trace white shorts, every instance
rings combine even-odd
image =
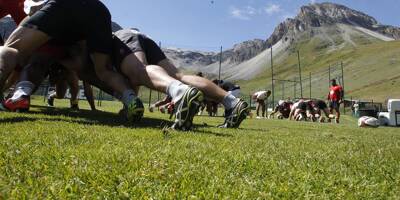
[[[237,98],[240,98],[240,89],[235,89],[237,90],[230,91],[227,93],[231,94]]]

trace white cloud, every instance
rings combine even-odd
[[[276,14],[281,12],[284,10],[282,10],[280,5],[276,4],[272,4],[268,6],[264,9],[267,14],[270,15]]]
[[[311,4],[315,4],[317,1],[318,0],[310,0]]]
[[[250,20],[252,16],[256,15],[257,14],[257,10],[254,8],[250,6],[247,6],[243,8],[237,8],[233,6],[232,6],[230,10],[230,13],[232,17],[243,20]]]

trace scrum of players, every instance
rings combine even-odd
[[[326,102],[322,100],[316,99],[299,99],[294,102],[287,100],[280,100],[268,117],[270,119],[276,118],[279,119],[285,119],[297,121],[307,121],[324,123],[325,122],[330,122],[333,120],[339,124],[339,119],[334,115],[331,112]]]
[[[155,42],[144,34],[135,29],[126,29],[112,33],[111,14],[105,5],[99,0],[45,0],[41,1],[21,0],[1,0],[0,5],[1,18],[10,14],[18,26],[11,34],[0,49],[0,110],[13,111],[27,111],[30,107],[30,97],[45,78],[49,75],[56,86],[56,92],[51,94],[48,100],[48,105],[54,105],[54,98],[62,98],[65,93],[65,87],[76,88],[79,80],[83,81],[86,86],[85,92],[93,111],[95,109],[92,92],[88,85],[92,85],[119,99],[124,108],[119,112],[130,122],[138,123],[143,116],[145,106],[137,95],[141,85],[162,93],[170,97],[174,107],[175,120],[171,128],[183,131],[191,130],[193,126],[193,119],[197,113],[201,103],[205,98],[210,99],[223,105],[225,109],[225,120],[219,127],[224,128],[238,128],[249,113],[250,108],[248,103],[222,89],[209,80],[201,77],[183,74],[165,55]],[[75,91],[71,99],[71,108],[78,109]],[[24,4],[29,1],[32,5],[27,15],[24,11]],[[5,99],[3,92],[14,85],[14,89]]]
[[[250,113],[250,105],[238,97],[241,88],[234,84],[216,84],[200,76],[186,75],[179,71],[158,46],[154,41],[136,29],[126,29],[113,33],[111,29],[111,14],[103,3],[98,0],[48,0],[44,1],[18,0],[2,0],[0,4],[0,17],[11,15],[18,26],[6,41],[0,40],[4,43],[0,50],[0,110],[15,111],[27,111],[30,107],[30,97],[48,75],[56,87],[56,91],[49,96],[48,105],[54,105],[54,98],[63,98],[66,86],[71,89],[71,108],[79,109],[76,98],[79,80],[83,81],[85,88],[85,94],[93,111],[96,110],[90,85],[94,86],[115,97],[121,101],[123,108],[120,112],[128,121],[136,123],[143,117],[144,107],[142,102],[137,95],[141,85],[163,93],[168,97],[165,102],[174,105],[169,107],[169,111],[175,115],[175,120],[172,128],[185,131],[193,129],[193,120],[205,99],[223,105],[225,109],[225,121],[218,127],[225,128],[238,128]],[[332,83],[330,98],[330,111],[325,102],[301,100],[293,104],[284,101],[280,102],[271,116],[278,112],[278,118],[285,118],[299,120],[307,119],[323,121],[324,118],[332,119],[331,112],[336,111],[335,121],[339,123],[340,111],[339,113],[341,87]],[[255,95],[264,118],[265,100],[272,92],[264,91]],[[25,15],[24,4],[28,1],[32,3],[31,9]],[[13,86],[13,90],[6,98],[2,98],[3,92]]]

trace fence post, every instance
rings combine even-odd
[[[275,84],[274,73],[273,58],[273,47],[271,43],[271,49],[270,53],[271,65],[272,81],[272,101],[274,104],[275,98]]]
[[[300,57],[300,53],[301,52],[297,51],[298,55],[298,64],[299,72],[300,90],[301,98],[303,98],[303,92],[302,77],[301,66]]]
[[[329,68],[328,71],[329,69],[328,74],[329,74],[328,81],[328,88],[330,88],[331,74],[331,67],[329,64]]]
[[[310,71],[309,76],[309,83],[310,87],[309,85],[310,95],[310,100],[312,97],[312,81],[311,77],[312,79],[311,73]]]
[[[297,93],[296,88],[297,90],[297,83],[295,78],[294,80],[296,81],[293,82],[294,88],[294,92],[293,99],[296,99]]]
[[[149,97],[149,102],[148,100],[149,107],[150,109],[151,103],[152,91],[150,88]]]
[[[346,114],[345,99],[345,88],[344,73],[344,69],[343,62],[341,62],[341,66],[342,78],[343,95],[344,107],[343,105],[344,109],[344,114]]]

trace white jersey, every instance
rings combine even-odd
[[[267,91],[261,91],[257,92],[253,95],[257,97],[256,98],[260,100],[264,100],[268,98],[267,93]]]
[[[295,102],[297,103],[294,103],[291,109],[292,110],[296,110],[299,106],[300,102]]]

